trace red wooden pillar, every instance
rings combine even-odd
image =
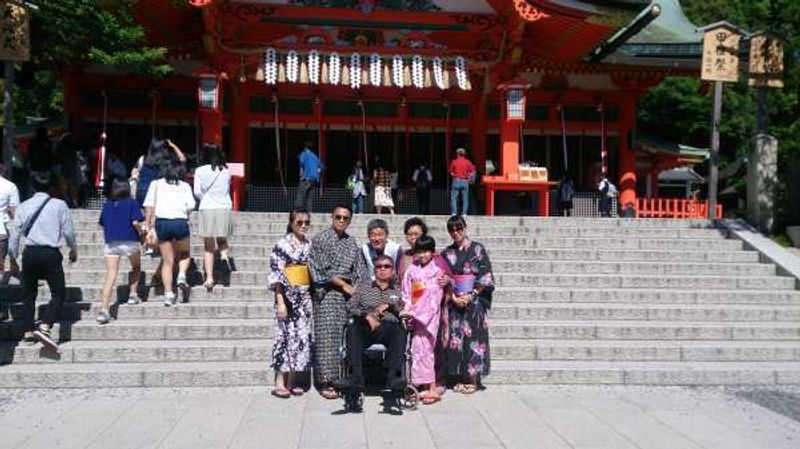
[[[235,163],[247,163],[247,157],[248,133],[249,123],[248,112],[249,106],[250,94],[247,82],[242,84],[234,84],[232,87],[233,98],[229,123],[230,133],[230,138],[229,161]],[[240,210],[246,186],[246,178],[249,167],[245,167],[244,173],[246,177],[236,177],[232,178],[232,195],[234,210]]]
[[[637,181],[635,169],[636,161],[636,152],[631,141],[636,124],[637,91],[623,90],[620,114],[619,159],[619,206],[622,210],[629,203],[636,207],[636,185]]]
[[[481,94],[474,99],[471,105],[470,122],[470,151],[474,158],[474,162],[480,171],[485,171],[486,163],[486,131],[488,127],[486,112],[486,96]]]

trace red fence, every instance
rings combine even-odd
[[[703,219],[708,217],[708,205],[707,201],[703,201],[671,198],[637,198],[636,218],[667,218],[690,219]],[[722,218],[722,206],[717,204],[715,218]]]

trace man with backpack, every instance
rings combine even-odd
[[[617,196],[617,188],[609,181],[607,177],[603,176],[598,186],[598,189],[601,193],[599,201],[599,210],[602,217],[611,217],[612,202],[613,198]]]
[[[23,316],[23,330],[27,332],[33,330],[32,337],[46,346],[56,350],[58,345],[51,333],[52,326],[60,321],[63,302],[66,296],[65,277],[62,263],[63,257],[59,249],[61,238],[65,241],[70,248],[69,259],[72,264],[77,260],[77,247],[70,210],[65,202],[49,195],[50,184],[45,182],[33,182],[32,186],[36,192],[31,198],[21,203],[17,209],[14,218],[16,232],[12,233],[9,244],[9,252],[17,261],[20,248],[20,236],[26,237],[22,260],[22,283],[24,303]],[[35,304],[38,293],[38,280],[47,281],[51,294],[51,299],[40,315],[41,322],[34,327]]]
[[[411,180],[415,185],[418,209],[418,213],[425,215],[429,214],[430,190],[433,178],[431,171],[430,171],[424,163],[418,166],[413,173]]]
[[[557,188],[558,202],[558,210],[560,216],[572,216],[573,203],[574,197],[574,187],[571,179],[564,177],[559,183]]]

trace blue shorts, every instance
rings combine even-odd
[[[184,219],[165,219],[157,218],[155,222],[155,230],[159,241],[163,241],[182,240],[190,236],[190,230],[188,220]]]

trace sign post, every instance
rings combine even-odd
[[[30,33],[28,12],[25,6],[11,1],[0,1],[0,62],[4,62],[4,90],[3,103],[5,120],[4,124],[3,147],[3,163],[9,168],[11,164],[11,158],[14,153],[14,139],[13,104],[12,97],[15,80],[15,70],[14,63],[20,61],[26,61],[30,59]]]
[[[701,80],[714,81],[714,94],[711,123],[711,137],[710,160],[708,182],[708,218],[712,220],[716,217],[719,168],[719,124],[722,106],[723,82],[738,82],[739,44],[742,33],[740,29],[727,22],[719,22],[702,28],[704,33]]]

